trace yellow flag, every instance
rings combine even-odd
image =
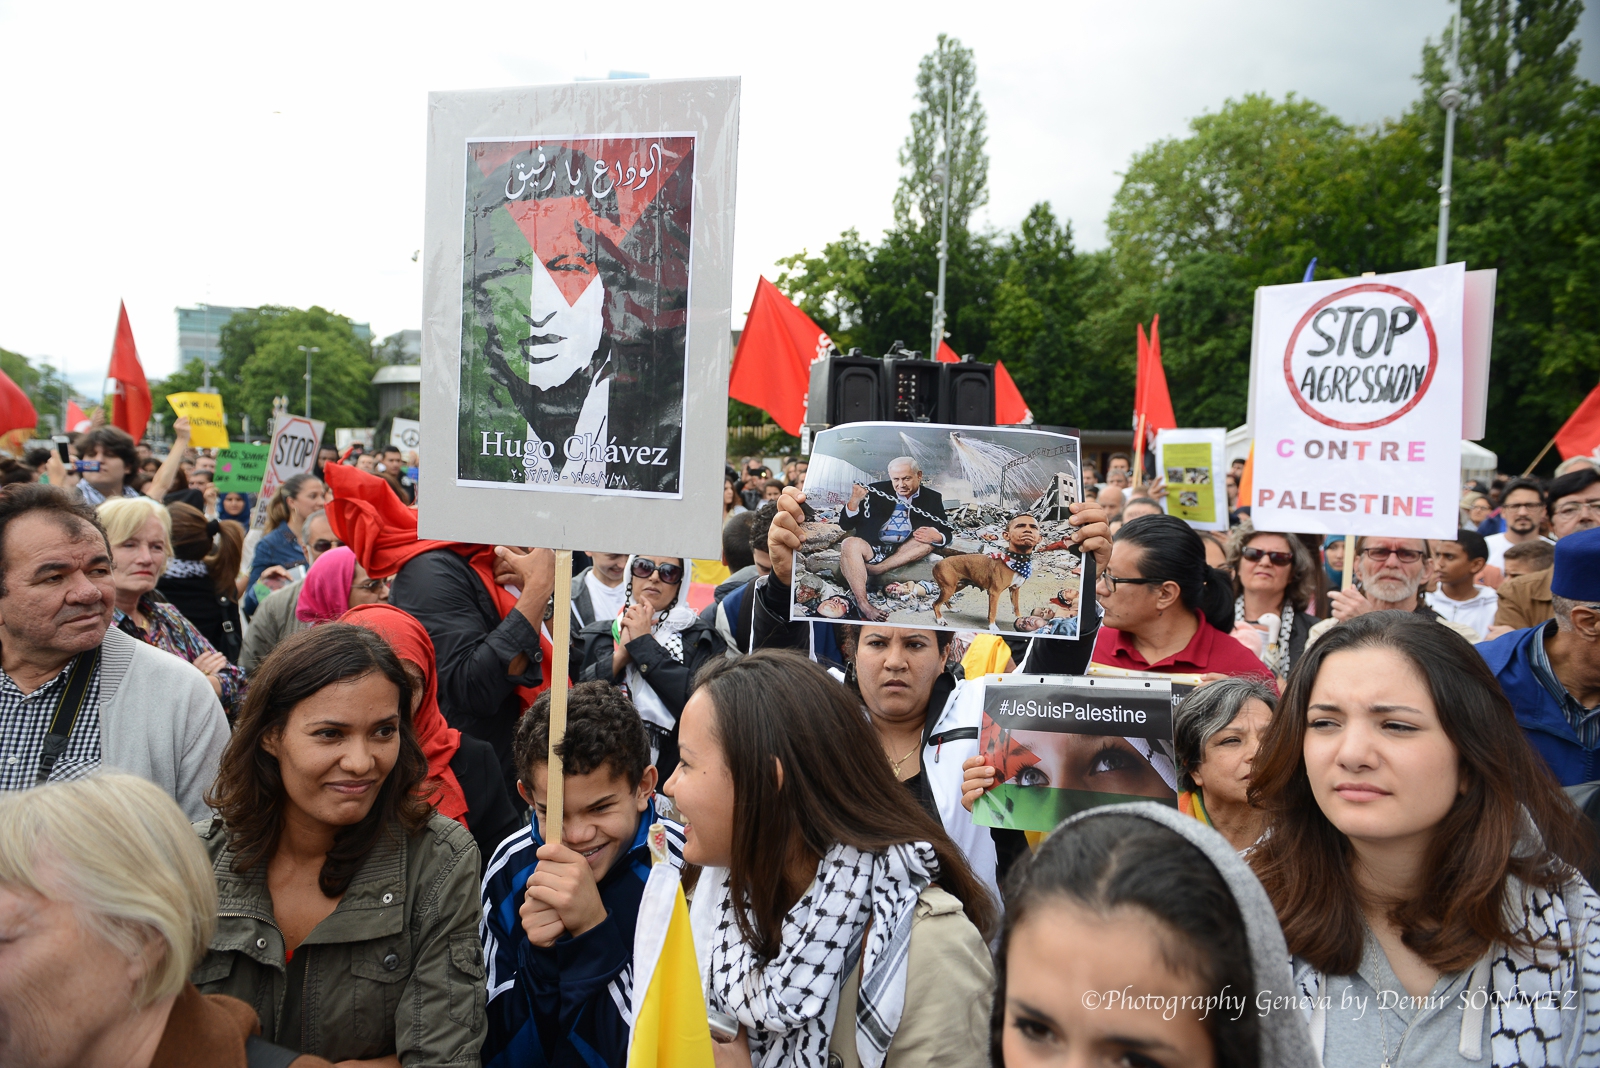
[[[636,921],[633,979],[634,1016],[626,1068],[713,1068],[713,1055],[708,1019],[687,906],[676,867],[666,861],[653,863]]]
[[[168,394],[167,401],[179,417],[188,417],[190,422],[191,444],[197,448],[226,448],[230,446],[221,395],[196,392]]]

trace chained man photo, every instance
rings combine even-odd
[[[857,483],[839,519],[839,527],[853,534],[842,542],[839,566],[864,621],[875,622],[887,619],[887,614],[870,603],[866,595],[867,580],[926,557],[936,546],[948,543],[951,533],[940,493],[922,484],[923,472],[914,459],[904,456],[891,460],[887,466],[888,480],[865,486]]]

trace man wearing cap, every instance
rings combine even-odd
[[[1582,529],[1558,540],[1550,579],[1553,620],[1515,631],[1477,646],[1513,707],[1525,735],[1564,786],[1600,780],[1600,529]]]

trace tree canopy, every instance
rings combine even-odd
[[[1013,231],[971,231],[970,211],[984,203],[987,162],[973,53],[947,36],[922,61],[892,228],[874,243],[852,229],[814,255],[804,251],[781,261],[776,283],[844,347],[879,355],[897,338],[916,349],[927,335],[937,268],[936,168],[946,72],[958,89],[947,327],[955,350],[1004,361],[1042,424],[1125,427],[1132,409],[1134,328],[1159,313],[1165,365],[1180,423],[1236,426],[1245,420],[1254,289],[1300,280],[1313,256],[1321,279],[1414,269],[1434,264],[1444,121],[1438,98],[1447,81],[1452,28],[1422,49],[1418,97],[1401,116],[1368,127],[1353,127],[1310,99],[1251,94],[1191,120],[1187,136],[1157,142],[1133,156],[1108,215],[1109,248],[1084,255],[1049,204],[1036,204]],[[1487,444],[1510,470],[1527,464],[1600,377],[1600,151],[1600,89],[1576,76],[1578,0],[1466,0],[1456,80],[1464,94],[1455,148],[1449,259],[1499,270]]]

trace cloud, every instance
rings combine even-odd
[[[887,224],[918,62],[942,29],[974,48],[990,123],[991,193],[986,222],[1009,227],[1040,199],[1073,221],[1081,246],[1103,245],[1105,213],[1131,155],[1156,139],[1183,135],[1189,118],[1248,92],[1299,93],[1358,123],[1396,115],[1415,97],[1421,44],[1445,26],[1451,5],[1248,0],[1206,5],[1163,0],[1127,6],[1081,2],[1022,5],[820,3],[785,9],[727,3],[564,5],[458,3],[316,4],[294,1],[267,8],[192,4],[0,4],[0,140],[7,148],[0,195],[0,346],[65,360],[72,376],[95,382],[109,355],[118,299],[125,299],[147,369],[155,377],[174,369],[178,304],[319,304],[371,324],[378,336],[420,324],[423,210],[425,103],[428,90],[556,82],[623,69],[664,77],[740,74],[744,78],[733,313],[740,323],[757,278],[785,254],[819,247],[849,226],[875,238]]]

